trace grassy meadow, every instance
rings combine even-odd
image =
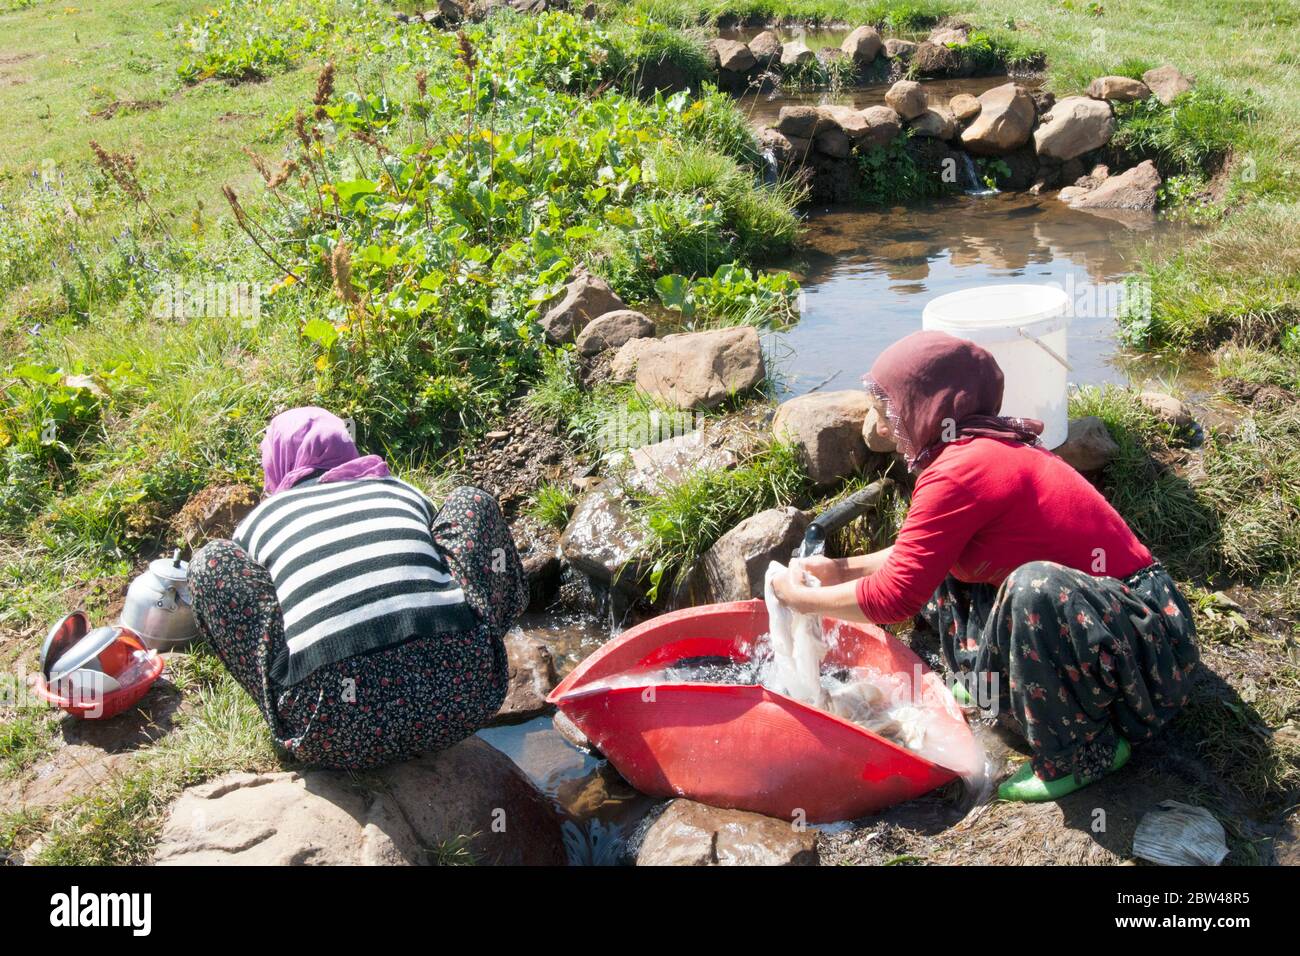
[[[395,7],[375,0],[164,0],[151,4],[0,1],[0,445],[0,660],[15,673],[29,667],[46,627],[78,600],[95,616],[143,560],[177,543],[171,517],[197,491],[224,482],[258,483],[257,438],[274,411],[312,401],[356,419],[363,446],[388,454],[400,473],[428,483],[460,465],[468,447],[518,399],[563,423],[577,445],[590,439],[601,410],[652,411],[630,388],[579,389],[568,353],[545,346],[535,320],[577,264],[603,275],[628,302],[676,306],[689,327],[790,322],[794,293],[787,276],[761,269],[798,249],[799,190],[765,182],[754,134],[726,94],[644,96],[644,77],[667,61],[698,82],[710,69],[705,44],[719,22],[877,23],[894,35],[917,35],[946,15],[973,22],[1004,55],[1044,55],[1048,88],[1067,95],[1102,73],[1134,74],[1168,61],[1197,77],[1197,92],[1176,107],[1125,110],[1119,140],[1132,157],[1154,157],[1166,173],[1165,212],[1196,219],[1206,228],[1184,248],[1153,250],[1142,268],[1154,291],[1151,316],[1132,316],[1124,331],[1133,348],[1181,357],[1211,370],[1211,393],[1228,380],[1300,388],[1300,140],[1299,4],[973,0],[610,0],[592,23],[561,12],[531,18],[502,11],[457,33],[394,20]],[[1196,450],[1161,427],[1125,389],[1080,393],[1073,412],[1103,417],[1122,449],[1104,487],[1135,528],[1189,585],[1209,640],[1236,653],[1251,640],[1271,641],[1267,705],[1235,718],[1222,701],[1203,701],[1187,721],[1205,734],[1205,760],[1227,773],[1243,746],[1242,796],[1265,813],[1295,802],[1297,736],[1277,734],[1300,718],[1295,572],[1300,562],[1300,425],[1292,404],[1235,409],[1250,427],[1214,433]],[[39,862],[145,862],[164,805],[180,788],[226,771],[276,765],[256,709],[211,656],[198,652],[169,674],[185,696],[175,730],[96,792],[62,806],[0,809],[0,853],[37,842]],[[660,575],[687,564],[739,518],[771,504],[811,503],[796,455],[767,443],[735,471],[674,486],[644,505]],[[37,707],[0,705],[0,783],[18,778],[58,744],[57,717]],[[531,508],[538,523],[562,527],[574,504],[568,487],[541,487]],[[257,289],[259,309],[233,315],[212,298]],[[1242,599],[1244,612],[1218,601],[1226,590]]]

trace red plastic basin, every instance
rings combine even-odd
[[[628,630],[586,659],[548,697],[639,791],[658,797],[684,796],[710,805],[817,823],[853,819],[914,798],[955,779],[958,774],[860,726],[757,685],[691,683],[646,685],[611,688],[594,686],[613,677],[655,671],[684,658],[719,655],[747,661],[754,640],[768,630],[767,610],[761,599],[685,609],[658,617]],[[838,637],[826,660],[836,666],[862,666],[905,675],[919,705],[935,711],[929,733],[953,734],[958,747],[976,744],[949,690],[908,647],[879,628],[826,619],[827,632],[838,628]]]
[[[105,694],[97,700],[92,695],[68,697],[46,682],[43,675],[38,676],[34,685],[34,691],[40,698],[82,719],[108,719],[132,707],[140,701],[163,672],[165,664],[162,658],[155,655],[146,671],[136,681]],[[146,650],[139,638],[131,632],[124,630],[99,656],[100,665],[104,673],[117,678],[131,665],[134,652]]]

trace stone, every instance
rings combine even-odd
[[[756,67],[757,60],[746,43],[724,39],[714,39],[711,45],[718,59],[720,69],[735,73],[747,73]]]
[[[1141,79],[1160,102],[1167,105],[1180,95],[1191,90],[1195,79],[1186,75],[1173,66],[1167,64],[1145,72]]]
[[[958,126],[956,118],[946,106],[935,106],[926,109],[923,113],[911,121],[909,125],[912,132],[915,136],[929,137],[942,140],[948,140],[956,136]]]
[[[890,107],[878,105],[861,110],[861,115],[867,126],[867,132],[857,140],[857,145],[863,149],[875,146],[886,146],[902,133],[902,120],[898,113]]]
[[[831,392],[814,392],[788,400],[780,405],[773,420],[773,433],[791,441],[800,449],[810,477],[815,484],[824,487],[857,473],[867,460],[867,450],[862,431],[870,404],[867,392],[860,390],[844,390]]]
[[[1162,180],[1152,161],[1148,160],[1122,173],[1107,177],[1095,188],[1087,190],[1081,195],[1074,196],[1069,200],[1074,208],[1085,209],[1118,209],[1152,211],[1156,208],[1158,193]]]
[[[971,153],[988,156],[1003,154],[1018,148],[1028,141],[1036,117],[1033,99],[1023,88],[1014,83],[1007,83],[986,91],[978,97],[979,111],[973,122],[961,133],[961,144]]]
[[[374,770],[359,778],[343,772],[318,770],[261,774],[235,773],[184,791],[170,808],[156,847],[155,862],[161,865],[417,865],[437,862],[438,850],[462,839],[475,862],[514,865],[563,865],[567,862],[558,814],[551,803],[506,756],[475,736],[442,751]],[[492,826],[500,810],[511,823],[502,831]]]
[[[529,592],[529,602],[528,606],[530,610],[541,610],[546,607],[559,587],[561,570],[559,557],[552,550],[536,550],[521,555],[521,561],[528,582]]]
[[[904,120],[911,120],[921,115],[929,107],[924,89],[920,83],[908,80],[900,80],[892,85],[885,95],[885,104],[892,109]]]
[[[928,37],[929,42],[940,45],[965,45],[969,39],[969,29],[963,26],[949,27],[940,26],[935,28]]]
[[[842,42],[840,49],[854,60],[855,64],[862,66],[867,65],[874,61],[882,48],[882,40],[876,28],[871,26],[860,26],[851,32]]]
[[[774,128],[783,135],[793,138],[811,139],[818,133],[834,127],[834,122],[817,107],[805,105],[781,106]]]
[[[914,41],[895,38],[891,38],[884,41],[884,55],[890,59],[908,60],[913,54],[919,45]]]
[[[507,654],[508,666],[508,681],[506,697],[491,724],[510,724],[523,722],[550,712],[552,708],[546,701],[547,696],[559,681],[550,649],[545,643],[517,626],[509,631],[503,639]]]
[[[590,491],[579,500],[559,542],[560,551],[565,561],[589,578],[606,585],[613,585],[628,593],[639,594],[640,569],[636,561],[646,541],[646,531],[633,513],[622,491],[615,484],[605,483]]]
[[[870,128],[868,120],[861,111],[849,106],[832,104],[819,107],[823,118],[835,124],[836,128],[845,134],[851,141],[856,142],[870,132]]]
[[[839,159],[845,159],[850,156],[853,144],[847,135],[840,129],[828,129],[818,134],[813,141],[817,150],[824,155]]]
[[[638,866],[689,865],[694,866],[759,865],[818,865],[817,831],[809,828],[798,829],[789,822],[745,811],[716,808],[678,797],[647,828],[635,858]]]
[[[766,69],[779,62],[783,46],[776,32],[769,30],[765,30],[749,41],[749,50],[754,57],[759,68]]]
[[[815,62],[817,56],[807,45],[800,40],[797,39],[783,45],[779,60],[782,67],[790,68],[804,66]]]
[[[918,45],[911,58],[911,64],[919,75],[932,77],[948,75],[957,71],[961,65],[961,57],[956,51],[947,46],[927,41]]]
[[[654,339],[647,337],[631,339],[619,348],[610,364],[609,377],[612,382],[619,383],[627,383],[635,381],[637,364],[640,356],[653,343]]]
[[[959,121],[965,122],[975,118],[981,112],[982,104],[978,98],[969,94],[961,93],[953,96],[949,103],[949,108]]]
[[[1084,96],[1071,96],[1057,101],[1034,132],[1033,137],[1036,151],[1039,156],[1058,161],[1070,160],[1108,144],[1116,126],[1113,111],[1107,102]]]
[[[1087,87],[1087,95],[1096,99],[1119,102],[1133,102],[1147,99],[1151,94],[1151,89],[1142,81],[1123,76],[1112,75],[1095,78]]]
[[[567,285],[559,302],[545,313],[540,323],[548,341],[554,344],[571,342],[595,317],[627,308],[623,302],[603,279],[582,272]]]
[[[1154,391],[1142,391],[1137,399],[1163,423],[1175,429],[1188,429],[1194,424],[1194,419],[1187,405],[1172,395]]]
[[[634,310],[622,309],[603,314],[592,320],[577,337],[576,346],[578,353],[584,356],[591,356],[612,348],[618,348],[633,339],[655,336],[655,325],[647,316]]]
[[[769,509],[749,517],[721,536],[702,557],[699,569],[697,594],[706,602],[741,601],[763,596],[765,572],[773,559],[786,564],[801,543],[809,522],[808,516],[795,507]]]
[[[731,396],[745,392],[764,380],[766,373],[757,330],[750,325],[708,331],[677,334],[654,340],[638,357],[636,383],[641,391],[678,409],[714,408]]]
[[[1081,473],[1093,473],[1101,470],[1118,454],[1119,448],[1111,436],[1103,420],[1095,416],[1070,420],[1066,441],[1052,451]]]
[[[710,441],[708,434],[702,429],[635,448],[627,453],[614,453],[606,458],[612,471],[619,472],[618,479],[623,488],[635,494],[651,495],[701,472],[724,470],[734,467],[738,462],[735,452],[720,442]]]
[[[192,550],[211,540],[230,538],[238,524],[255,508],[260,499],[258,492],[250,486],[237,483],[210,485],[188,500],[172,521],[172,528],[176,535],[186,541]]]

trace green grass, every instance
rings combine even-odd
[[[639,503],[637,513],[650,532],[643,557],[652,567],[651,580],[655,589],[680,580],[719,537],[747,517],[765,509],[788,505],[801,499],[808,491],[808,480],[798,449],[786,442],[767,438],[733,469],[699,472]]]
[[[54,735],[49,712],[43,708],[29,708],[15,713],[0,721],[0,779],[16,777],[54,748]]]
[[[562,530],[567,525],[576,501],[576,496],[571,486],[566,483],[546,483],[537,488],[526,508],[526,514],[544,526]]]
[[[866,24],[881,26],[897,32],[909,32],[922,29],[936,22],[943,14],[951,11],[951,5],[926,0],[767,0],[632,0],[618,5],[639,15],[676,26],[737,22],[748,24],[789,23],[805,23],[813,25]]]

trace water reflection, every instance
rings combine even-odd
[[[1077,305],[1070,332],[1071,381],[1079,385],[1127,381],[1125,370],[1115,365],[1115,308],[1123,292],[1123,280],[1135,270],[1138,257],[1148,242],[1171,243],[1187,235],[1187,228],[1146,215],[1119,220],[1070,209],[1051,195],[1001,194],[987,197],[956,197],[919,205],[881,209],[830,209],[811,214],[806,226],[800,278],[806,293],[801,321],[791,329],[769,337],[779,365],[782,395],[801,394],[834,375],[837,388],[852,387],[878,354],[893,341],[920,328],[922,307],[933,297],[977,284],[1017,281],[1060,284]]]

